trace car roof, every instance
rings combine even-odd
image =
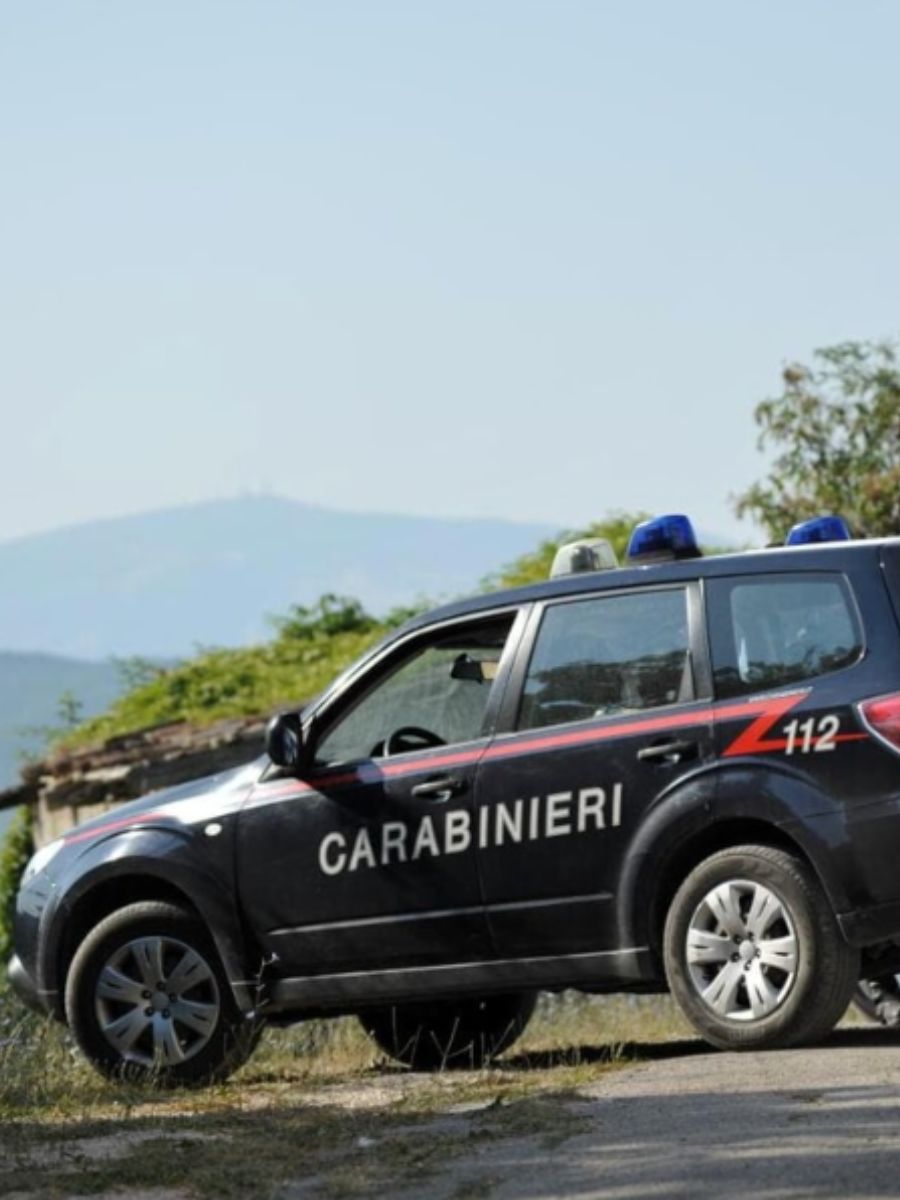
[[[900,549],[900,537],[881,539],[869,539],[787,547],[782,546],[612,569],[567,575],[517,588],[484,593],[440,606],[416,617],[402,627],[403,634],[445,620],[481,613],[487,614],[501,609],[560,597],[682,582],[699,578],[820,570],[839,571],[848,570],[868,557],[878,561],[883,547],[892,546]]]

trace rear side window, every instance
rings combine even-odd
[[[856,608],[847,580],[839,575],[807,574],[709,581],[715,687],[717,696],[729,697],[792,684],[849,666],[859,658],[863,650],[861,630]]]
[[[525,682],[518,724],[522,730],[658,707],[690,700],[694,695],[688,639],[687,597],[683,587],[599,597],[549,606],[543,616]]]

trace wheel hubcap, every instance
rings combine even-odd
[[[177,939],[157,936],[134,939],[117,950],[101,969],[95,991],[95,1011],[103,1036],[124,1060],[146,1066],[167,1067],[188,1061],[207,1045],[217,1026],[220,1013],[219,990],[212,968],[199,952]]]
[[[689,977],[700,997],[716,1016],[732,1021],[752,1021],[768,1017],[784,1002],[795,980],[798,961],[798,943],[791,915],[777,894],[764,885],[746,880],[730,880],[716,886],[704,897],[693,914],[687,934],[685,952]]]

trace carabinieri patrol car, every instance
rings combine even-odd
[[[638,526],[621,569],[603,543],[564,547],[549,582],[459,602],[417,618],[376,647],[303,712],[278,715],[269,726],[268,756],[236,771],[148,797],[85,824],[35,854],[20,889],[10,980],[24,1000],[68,1023],[83,1052],[103,1073],[180,1084],[221,1079],[247,1057],[264,1022],[290,1023],[313,1015],[355,1013],[386,1052],[416,1068],[482,1063],[512,1044],[529,1018],[538,989],[673,993],[692,1025],[714,1046],[733,1049],[793,1046],[825,1035],[842,1015],[860,978],[892,981],[900,960],[900,539],[854,542],[838,517],[797,525],[784,548],[702,558],[686,517],[664,517]]]

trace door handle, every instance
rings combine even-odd
[[[668,740],[646,746],[637,751],[636,758],[641,761],[659,762],[665,764],[676,764],[684,760],[698,757],[699,748],[696,742],[681,740]]]
[[[439,776],[427,780],[414,786],[410,792],[411,797],[419,799],[426,799],[436,802],[446,802],[453,796],[464,792],[468,786],[466,780],[455,776]]]

